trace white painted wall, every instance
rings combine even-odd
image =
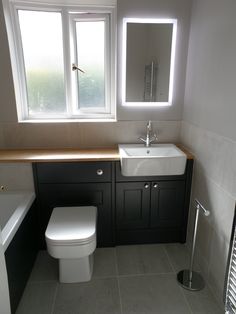
[[[189,43],[188,62],[184,114],[184,120],[211,131],[236,141],[235,123],[236,111],[235,99],[236,65],[236,2],[231,0],[219,1],[221,0],[209,0],[203,1],[193,1],[193,12],[191,22],[191,30]]]
[[[225,270],[236,197],[236,110],[235,99],[236,65],[236,2],[229,0],[224,1],[218,0],[193,0],[192,14],[187,65],[186,84],[181,140],[195,155],[195,165],[192,198],[197,197],[211,212],[210,218],[200,217],[199,234],[197,242],[197,259],[204,273],[205,277],[220,301],[222,301]],[[189,231],[192,227],[192,219],[190,219]]]

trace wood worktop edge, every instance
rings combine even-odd
[[[81,149],[73,148],[49,149],[0,149],[0,163],[23,162],[31,163],[36,162],[75,162],[82,161],[80,162],[93,161],[116,161],[120,160],[119,151],[117,145],[116,147],[98,148]],[[187,155],[187,159],[194,159],[194,157],[184,146],[180,144],[175,144]]]

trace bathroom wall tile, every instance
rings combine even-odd
[[[35,282],[54,281],[58,281],[58,260],[54,258],[50,257],[47,251],[39,251],[32,271],[29,280],[29,282]]]
[[[223,295],[224,284],[225,278],[225,273],[227,262],[229,246],[229,243],[225,237],[214,232],[211,244],[210,258],[209,263],[209,277],[208,281],[211,288],[217,297],[222,301]]]
[[[195,181],[194,188],[192,194],[193,197],[199,199],[206,208],[210,210],[211,213],[210,216],[206,218],[207,220],[217,232],[221,233],[229,242],[232,225],[234,212],[235,203],[235,199],[226,191],[220,187],[216,182],[209,178],[204,175],[201,170],[195,169]]]
[[[167,273],[174,272],[169,262],[168,257],[164,249],[164,246],[159,244],[157,245],[142,245],[120,246],[116,247],[117,256],[118,274],[121,275],[141,274],[154,273]]]
[[[147,121],[119,121],[117,124],[118,129],[117,130],[117,137],[118,143],[138,143],[139,136],[145,136],[146,130]],[[158,142],[173,142],[178,143],[180,138],[180,121],[152,121],[153,132],[157,134]]]
[[[150,314],[154,313],[163,314],[187,314],[191,313],[191,311],[177,282],[175,274],[164,274],[160,275],[152,275],[154,276],[145,275],[130,277],[120,277],[119,280],[121,297],[122,309],[122,314],[135,314],[146,313]]]
[[[74,123],[68,124],[69,140],[69,147],[107,147],[116,145],[120,143],[138,143],[140,136],[145,134],[147,121],[117,121],[119,122],[95,123]],[[175,142],[179,142],[180,121],[153,121],[153,131],[158,133],[158,140],[161,141]]]
[[[235,142],[229,141],[227,141],[226,144],[225,153],[224,151],[225,156],[225,160],[224,167],[222,172],[221,179],[222,186],[224,186],[227,191],[229,191],[236,199],[236,161],[235,163],[236,157],[236,146]]]
[[[235,143],[227,139],[218,136],[205,130],[202,130],[183,121],[182,126],[181,134],[184,145],[190,147],[190,150],[194,153],[196,158],[194,168],[193,186],[192,199],[197,198],[212,212],[208,220],[213,228],[224,235],[229,240],[234,211],[236,195],[233,190],[236,185],[236,181],[230,179],[230,172],[234,178],[235,162],[227,161],[227,158],[231,159],[235,157],[236,147]],[[229,184],[230,188],[226,185]]]
[[[203,266],[207,263],[203,261],[209,261],[210,257],[210,249],[213,231],[213,229],[208,220],[206,216],[200,214],[199,217],[197,233],[196,238],[196,252],[199,256],[200,257],[204,256],[204,260],[201,260],[201,265]],[[202,267],[203,270],[206,267]],[[199,260],[198,258],[198,262],[199,264]]]
[[[211,224],[207,223],[205,217],[200,214],[199,219],[198,227],[196,237],[196,242],[194,260],[193,269],[200,272],[206,282],[208,279],[209,257],[210,247],[212,236],[213,230]],[[186,245],[190,253],[192,249],[193,238],[193,234],[195,219],[196,211],[194,199],[191,203],[190,208],[188,225],[187,234],[187,241]],[[206,255],[203,254],[205,251]]]
[[[192,151],[195,156],[192,196],[192,203],[195,198],[198,198],[206,208],[210,210],[211,214],[209,217],[200,217],[197,240],[196,259],[214,294],[221,300],[223,291],[225,271],[228,253],[228,246],[230,238],[234,212],[236,195],[235,191],[236,183],[236,168],[235,164],[236,154],[236,143],[230,140],[186,122],[182,122],[181,137],[183,144]],[[192,207],[191,209],[188,230],[188,244],[191,242],[190,237],[192,230],[194,217]]]
[[[3,123],[3,134],[5,142],[5,148],[49,148],[68,147],[69,143],[69,135],[68,128],[66,124],[60,124],[54,123],[50,124],[40,123],[37,124],[33,123]],[[77,136],[79,137],[79,133]]]
[[[45,282],[43,283],[28,283],[25,289],[24,293],[17,310],[16,314],[51,314],[52,312],[53,305],[56,291],[57,287],[57,283],[49,282]]]
[[[4,148],[4,141],[3,130],[2,125],[0,122],[0,149]]]
[[[59,284],[55,303],[54,314],[96,314],[120,314],[121,312],[120,306],[118,286],[117,279],[113,278],[107,279],[94,279],[89,282],[77,284]]]
[[[32,170],[32,165],[27,163],[0,163],[0,185],[4,185],[6,190],[27,190],[34,191],[34,186]]]
[[[118,276],[117,275],[116,255],[115,248],[98,248],[95,250],[94,257],[94,261],[93,278],[112,277]]]
[[[181,130],[181,142],[193,152],[197,160],[202,171],[207,176],[217,183],[219,186],[233,196],[236,197],[236,166],[235,162],[236,156],[236,143],[230,139],[220,136],[216,134],[200,128],[187,122],[182,121]]]
[[[93,124],[89,123],[81,123],[83,124],[71,125],[70,126],[70,139],[73,139],[73,142],[70,143],[72,147],[75,143],[76,140],[77,142],[81,148],[92,147],[106,147],[113,146],[114,144],[114,123],[97,123]],[[79,128],[80,132],[80,142],[74,130]]]
[[[77,147],[81,148],[86,147],[105,147],[115,145],[119,143],[138,143],[140,135],[145,135],[147,121],[118,121],[116,122],[92,123],[81,122],[61,123],[22,123],[8,122],[0,124],[0,145],[5,145],[5,148],[50,148]],[[153,131],[157,133],[159,142],[179,142],[181,121],[153,121]],[[2,137],[1,134],[1,127],[2,129]]]

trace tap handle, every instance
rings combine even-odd
[[[151,143],[158,140],[158,138],[156,134],[155,133],[151,139],[150,138],[150,143]]]
[[[152,128],[152,123],[150,119],[147,124],[147,129],[151,130]]]
[[[139,137],[139,141],[140,139],[141,141],[146,142],[146,141],[143,137]]]

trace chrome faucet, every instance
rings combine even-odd
[[[139,139],[144,142],[146,147],[149,147],[150,146],[152,142],[157,141],[157,136],[154,132],[153,134],[152,128],[152,124],[151,121],[148,121],[146,128],[146,138],[140,137]]]

